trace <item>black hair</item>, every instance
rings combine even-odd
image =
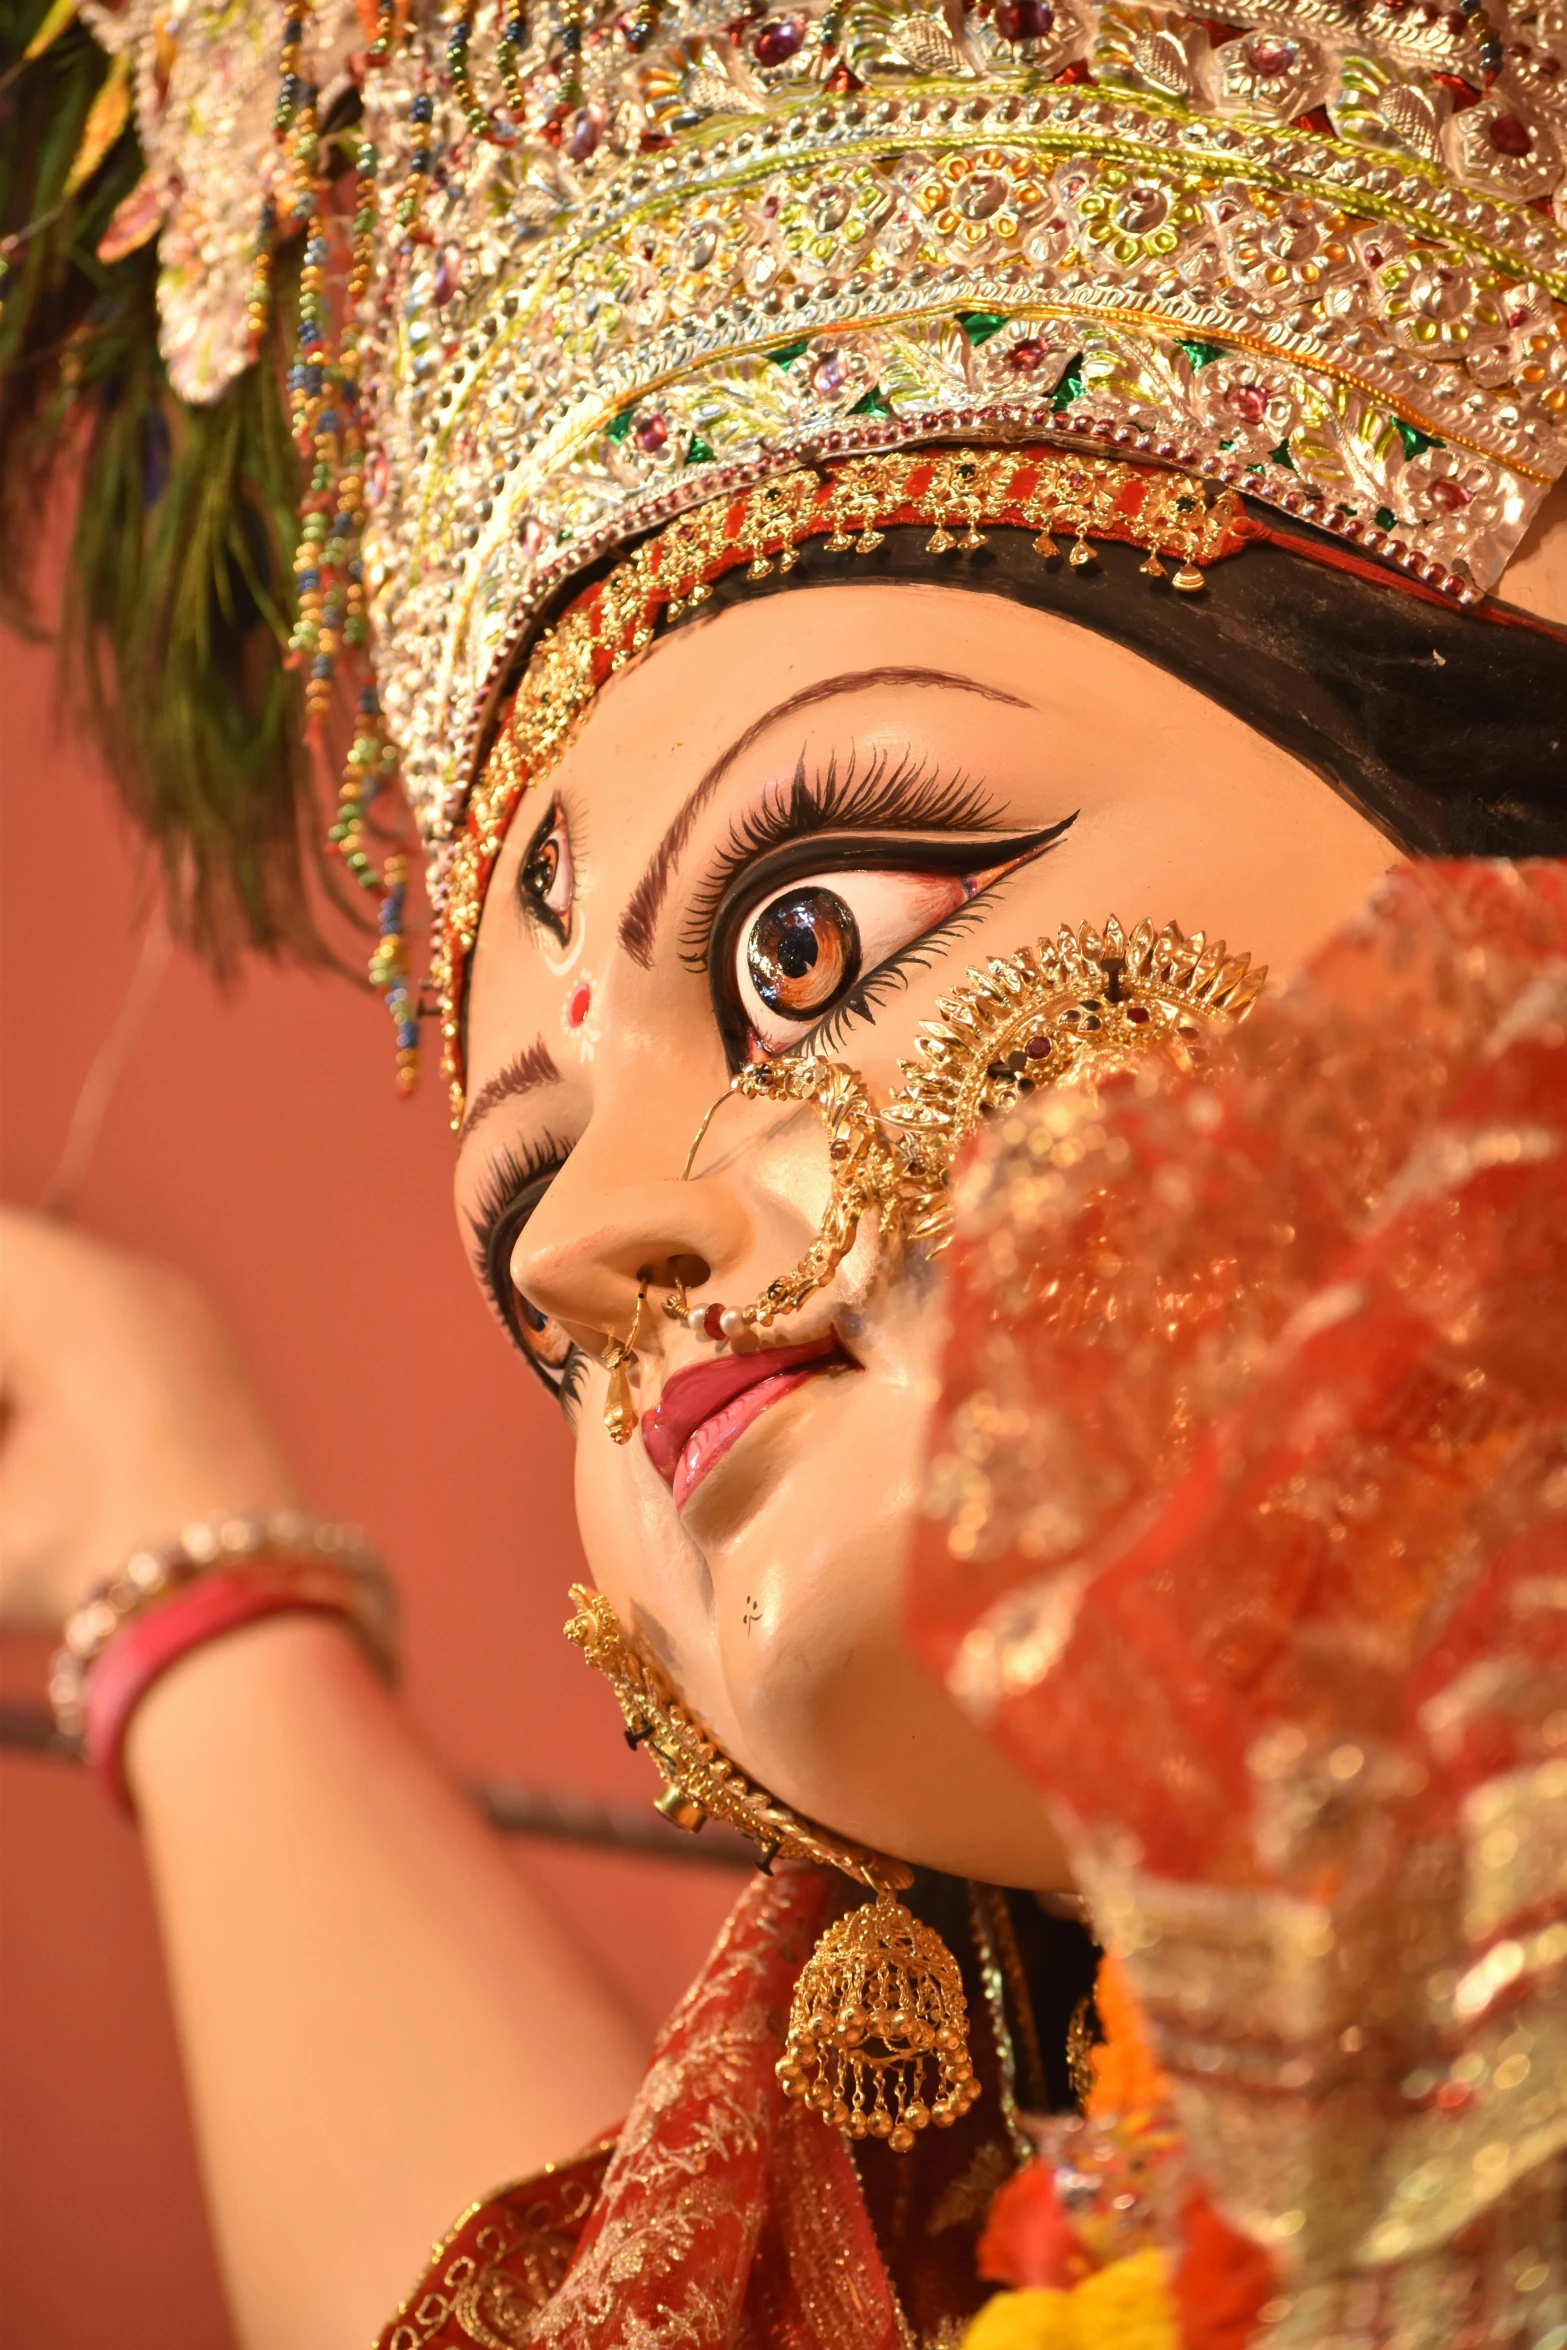
[[[1328,568],[1281,543],[1259,542],[1209,568],[1203,592],[1189,596],[1143,574],[1141,550],[1116,542],[1095,542],[1091,565],[1046,564],[1023,529],[995,527],[981,549],[932,554],[925,527],[897,526],[867,555],[832,553],[820,539],[804,543],[794,572],[753,581],[740,566],[719,577],[703,605],[666,626],[680,627],[741,601],[832,581],[892,581],[960,585],[1046,610],[1117,641],[1197,688],[1317,772],[1407,855],[1523,857],[1567,853],[1567,632],[1514,624],[1411,595],[1400,586]]]

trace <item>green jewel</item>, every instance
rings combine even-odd
[[[1194,338],[1179,338],[1175,347],[1185,353],[1195,368],[1201,369],[1224,355],[1224,347],[1210,342]]]
[[[1221,451],[1229,451],[1236,445],[1233,437],[1220,439],[1218,446]]]
[[[957,314],[957,322],[972,347],[980,347],[1006,324],[1005,314],[983,311],[969,311]]]
[[[699,435],[693,434],[685,452],[684,462],[686,466],[716,462],[715,453],[706,441]]]
[[[1293,471],[1297,470],[1287,438],[1268,454],[1271,462]]]
[[[623,442],[629,432],[634,416],[634,407],[628,407],[617,415],[606,427],[608,436],[618,444]]]
[[[772,351],[769,355],[772,363],[781,368],[786,368],[809,349],[809,339],[801,339]]]
[[[1085,388],[1082,367],[1082,354],[1078,353],[1069,362],[1058,383],[1050,402],[1052,410],[1058,413],[1082,396]]]
[[[878,385],[873,387],[847,412],[852,415],[878,415],[889,416],[892,412]]]
[[[1429,449],[1442,449],[1445,445],[1441,440],[1425,433],[1401,419],[1394,418],[1395,426],[1402,443],[1406,459],[1412,459]]]
[[[1396,525],[1396,517],[1390,508],[1382,507],[1377,510],[1374,519],[1377,528],[1383,532],[1393,529]]]

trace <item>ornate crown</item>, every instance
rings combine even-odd
[[[138,91],[153,203],[163,205],[163,341],[177,389],[210,399],[254,350],[273,247],[292,217],[308,224],[294,424],[318,460],[301,561],[301,647],[319,700],[339,649],[374,629],[382,700],[440,893],[497,698],[541,609],[607,552],[705,502],[821,458],[944,441],[1059,444],[1207,477],[1299,517],[1461,601],[1494,586],[1567,449],[1567,6],[1543,0],[1252,0],[1226,21],[1086,0],[645,0],[591,14],[583,0],[461,0],[443,17],[411,0],[288,0],[274,19],[237,0],[135,0],[118,16],[89,4]],[[358,207],[340,347],[329,315],[333,215],[321,178],[335,99],[363,85]],[[362,767],[385,759],[376,722],[358,747]]]

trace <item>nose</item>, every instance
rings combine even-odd
[[[683,1148],[664,1155],[668,1172],[654,1165],[645,1176],[632,1173],[637,1154],[594,1132],[591,1125],[518,1238],[511,1262],[512,1279],[529,1302],[561,1323],[578,1343],[597,1353],[610,1336],[624,1336],[633,1318],[639,1286],[645,1277],[654,1288],[672,1288],[678,1279],[694,1289],[742,1264],[753,1250],[753,1221],[740,1197],[727,1183],[680,1181]],[[658,1323],[644,1320],[644,1337],[652,1343]]]

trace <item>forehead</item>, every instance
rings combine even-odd
[[[682,622],[605,685],[562,756],[522,799],[489,892],[485,924],[515,881],[517,865],[544,811],[556,795],[564,802],[594,866],[621,865],[659,835],[718,761],[752,780],[771,771],[785,777],[812,743],[873,747],[940,724],[943,696],[953,697],[952,715],[979,700],[1060,726],[1101,693],[1124,697],[1128,671],[1167,684],[1148,664],[1085,629],[1001,595],[954,585],[846,581],[841,585],[801,586]]]

